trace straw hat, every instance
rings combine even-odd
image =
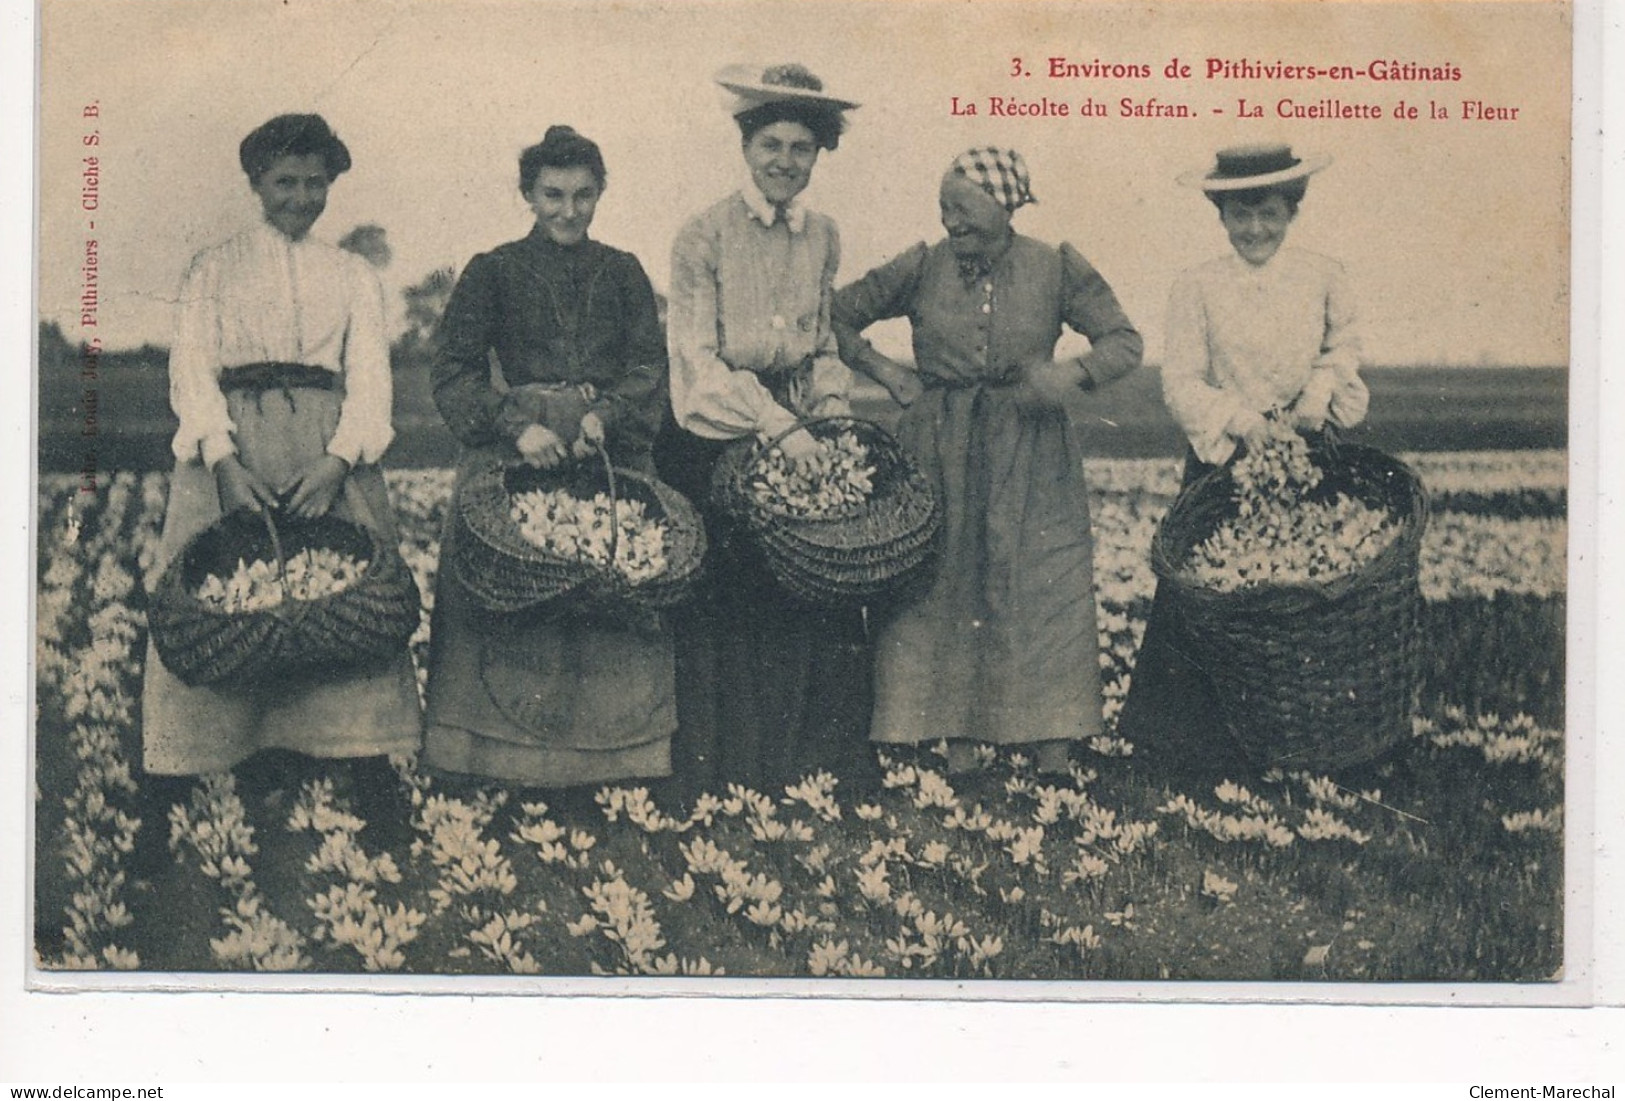
[[[821,80],[803,66],[791,63],[764,67],[749,65],[731,65],[718,72],[714,78],[717,84],[731,94],[734,102],[729,105],[730,114],[738,114],[766,103],[791,102],[843,111],[859,107],[859,103],[826,94]]]
[[[1331,162],[1330,155],[1318,154],[1295,157],[1289,145],[1283,144],[1233,146],[1217,153],[1215,167],[1205,172],[1188,172],[1178,177],[1179,184],[1209,192],[1247,190],[1285,183],[1304,178],[1327,167]]]

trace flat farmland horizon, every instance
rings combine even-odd
[[[1363,369],[1372,397],[1368,418],[1351,436],[1389,451],[1520,450],[1566,448],[1568,433],[1568,369],[1561,367],[1387,367]],[[39,468],[42,473],[79,471],[89,464],[99,471],[167,469],[172,463],[168,445],[175,423],[169,410],[163,349],[104,354],[96,382],[88,390],[79,383],[78,364],[41,364],[39,394]],[[1099,457],[1144,458],[1182,454],[1182,437],[1162,402],[1158,368],[1146,366],[1098,393],[1080,394],[1070,408],[1080,428],[1085,454]],[[406,469],[450,466],[457,446],[435,411],[426,365],[411,364],[395,370],[395,439],[384,465]],[[879,388],[865,382],[856,393],[855,414],[890,426],[898,412]]]

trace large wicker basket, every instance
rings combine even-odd
[[[410,570],[396,548],[385,545],[370,529],[331,514],[304,520],[267,509],[258,514],[242,508],[227,514],[191,539],[162,574],[149,605],[148,622],[154,645],[165,666],[185,684],[247,689],[286,678],[341,672],[382,664],[403,653],[420,620],[420,593]],[[286,558],[309,548],[331,548],[366,563],[358,579],[339,592],[314,600],[285,599],[268,609],[230,614],[199,599],[197,593],[206,576],[229,576],[240,560],[276,561],[285,578]]]
[[[491,457],[478,463],[464,474],[455,503],[457,530],[452,565],[459,583],[488,611],[506,614],[544,610],[553,613],[630,612],[636,617],[672,608],[689,598],[700,576],[706,547],[703,524],[694,506],[676,490],[651,477],[610,465],[606,455],[599,464],[573,464],[548,470]],[[642,501],[646,515],[665,524],[666,569],[656,576],[634,582],[609,564],[557,557],[525,538],[511,513],[513,496],[538,489],[562,489],[583,500],[603,492],[611,498]]]
[[[726,449],[713,474],[712,491],[714,505],[730,518],[760,555],[772,576],[794,597],[817,607],[844,607],[884,601],[912,591],[929,578],[937,551],[943,512],[935,490],[904,450],[880,425],[850,418],[832,417],[806,420],[796,425],[823,440],[850,429],[865,446],[875,469],[872,492],[866,500],[836,515],[816,519],[802,518],[758,500],[751,487],[762,458],[776,441],[765,446],[745,440]]]
[[[1401,530],[1379,556],[1353,573],[1322,584],[1264,585],[1226,593],[1201,587],[1182,569],[1193,548],[1236,512],[1233,485],[1227,470],[1215,470],[1190,486],[1179,496],[1153,540],[1152,566],[1173,603],[1179,644],[1208,675],[1229,731],[1256,766],[1332,770],[1373,762],[1410,733],[1421,667],[1419,547],[1429,511],[1419,478],[1401,462],[1371,447],[1346,445],[1316,448],[1316,461],[1326,473],[1315,494],[1345,493],[1396,517]]]

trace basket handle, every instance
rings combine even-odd
[[[285,602],[292,599],[291,589],[287,575],[287,559],[277,526],[272,514],[274,509],[268,505],[258,510],[266,526],[271,542],[278,569],[278,578]]]
[[[764,453],[775,447],[791,434],[818,424],[830,422],[866,423],[855,417],[835,414],[812,417],[803,417],[765,443],[758,442],[757,450]]]
[[[603,465],[606,475],[609,502],[611,534],[609,552],[609,570],[615,572],[618,554],[619,532],[618,505],[618,490],[614,468],[604,442],[600,441],[594,445],[595,451]]]
[[[1341,428],[1329,419],[1321,426],[1320,433],[1323,446],[1328,455],[1335,461],[1340,458],[1340,450],[1343,443],[1343,434]]]

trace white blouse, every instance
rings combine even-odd
[[[177,330],[169,358],[170,401],[180,424],[172,445],[177,461],[202,460],[207,466],[236,452],[233,423],[219,382],[221,371],[260,362],[285,362],[323,368],[342,376],[343,398],[338,424],[326,450],[349,463],[378,462],[394,437],[391,422],[392,387],[382,292],[377,278],[362,258],[310,237],[295,242],[264,222],[196,255],[180,290]]]
[[[779,404],[758,376],[803,363],[810,364],[799,399],[807,413],[821,415],[847,414],[851,374],[840,359],[830,320],[834,276],[839,264],[840,244],[835,222],[793,203],[782,217],[753,187],[748,186],[687,222],[674,244],[667,327],[671,402],[678,425],[694,434],[713,439],[777,435],[795,424],[797,415]]]
[[[1162,378],[1165,402],[1201,460],[1222,464],[1234,452],[1235,440],[1225,431],[1233,416],[1244,409],[1261,414],[1276,406],[1326,410],[1332,423],[1349,428],[1364,419],[1370,397],[1359,375],[1360,352],[1354,304],[1340,263],[1307,251],[1281,249],[1266,265],[1254,266],[1232,253],[1181,275],[1171,291]]]

